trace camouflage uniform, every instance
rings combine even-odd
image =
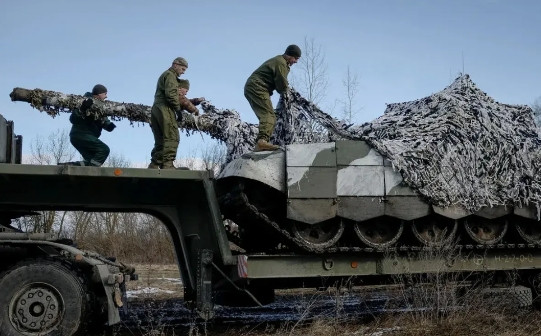
[[[275,89],[280,95],[286,92],[288,85],[287,77],[290,71],[290,67],[282,55],[278,55],[266,61],[257,69],[251,74],[246,83],[244,89],[244,94],[259,120],[259,132],[257,140],[262,139],[268,142],[275,128],[276,118],[270,97]]]
[[[161,74],[158,80],[154,99],[154,103],[151,110],[151,127],[154,137],[155,142],[151,154],[151,164],[161,166],[165,163],[172,163],[176,158],[177,151],[179,143],[179,134],[178,125],[176,119],[176,113],[180,108],[180,104],[178,91],[177,76],[173,68],[170,68]]]
[[[103,128],[110,132],[114,129],[115,125],[106,117],[95,119],[79,109],[74,109],[69,119],[72,124],[72,127],[69,135],[71,143],[83,157],[85,166],[101,166],[107,158],[110,152],[109,147],[99,139]],[[104,115],[104,103],[98,99],[94,99],[90,109],[94,115]],[[83,96],[90,98],[92,97],[92,93],[88,92]]]

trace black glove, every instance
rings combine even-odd
[[[175,113],[177,118],[176,117],[178,123],[182,122],[183,117],[182,114],[182,109],[178,109]]]
[[[106,124],[102,127],[107,131],[110,132],[114,130],[116,127],[116,125],[114,123],[110,122]]]
[[[80,109],[82,113],[83,112],[86,112],[93,104],[93,100],[90,98],[86,99],[85,99],[81,105]]]
[[[204,101],[205,101],[205,98],[203,97],[199,97],[201,98],[195,98],[191,99],[191,102],[196,106],[200,104]]]

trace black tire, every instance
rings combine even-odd
[[[67,336],[76,334],[82,327],[89,309],[87,297],[83,281],[75,271],[60,263],[47,259],[34,259],[20,262],[0,276],[0,335],[5,336]]]

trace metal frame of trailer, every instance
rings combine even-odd
[[[16,164],[0,164],[0,216],[39,210],[134,212],[146,213],[155,216],[164,223],[171,235],[184,287],[186,300],[194,302],[202,317],[212,317],[211,286],[215,281],[209,268],[211,264],[221,268],[236,264],[236,259],[232,256],[215,195],[212,173],[207,171],[167,170],[159,170],[128,168],[105,168],[69,166],[65,165],[51,166]],[[204,259],[202,251],[211,251],[211,257]]]
[[[336,277],[389,276],[401,274],[433,273],[438,272],[476,272],[501,271],[541,270],[541,249],[524,248],[516,251],[512,251],[508,249],[480,249],[467,248],[450,252],[453,258],[442,258],[431,254],[427,248],[425,255],[420,251],[402,253],[397,251],[373,253],[365,255],[361,254],[331,255],[322,256],[316,255],[237,255],[237,272],[232,275],[238,279],[254,280],[263,279],[328,278]],[[419,255],[424,255],[420,259]]]
[[[425,249],[390,249],[385,252],[370,250],[352,253],[320,255],[278,254],[273,255],[235,254],[231,250],[216,197],[213,174],[207,171],[161,170],[130,168],[108,168],[65,166],[44,166],[17,164],[0,164],[0,215],[16,212],[43,210],[137,212],[150,214],[161,220],[171,233],[185,293],[185,301],[205,319],[213,316],[214,295],[217,289],[226,288],[234,293],[247,293],[257,303],[261,302],[255,293],[261,284],[265,289],[294,288],[307,283],[330,283],[341,279],[354,278],[362,282],[366,279],[391,276],[406,273],[512,271],[527,272],[541,270],[541,247],[531,245],[505,245],[489,246],[465,245],[457,247],[453,258],[442,258],[426,249],[428,257],[417,258]]]

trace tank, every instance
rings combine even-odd
[[[438,206],[430,203],[419,193],[405,183],[400,173],[393,168],[392,163],[364,141],[342,140],[328,143],[298,144],[287,145],[284,150],[244,154],[227,165],[218,176],[219,198],[223,215],[238,225],[240,229],[230,238],[242,247],[253,252],[282,247],[318,253],[333,252],[382,250],[394,247],[407,247],[445,246],[456,243],[481,245],[488,248],[500,244],[541,244],[541,227],[534,207],[508,205],[504,206],[484,207],[476,211],[469,211],[461,206]]]
[[[541,195],[540,154],[541,143],[531,110],[528,106],[500,104],[482,91],[465,74],[443,90],[419,100],[388,105],[383,115],[372,122],[359,126],[345,125],[325,117],[317,108],[306,103],[301,105],[309,118],[323,124],[338,140],[325,142],[286,144],[282,151],[247,153],[229,163],[217,177],[223,214],[240,226],[232,235],[238,245],[247,250],[255,252],[281,248],[320,253],[356,251],[381,251],[391,249],[416,250],[427,247],[448,246],[465,246],[483,249],[503,247],[507,248],[539,246],[541,242],[541,226],[539,212]]]

